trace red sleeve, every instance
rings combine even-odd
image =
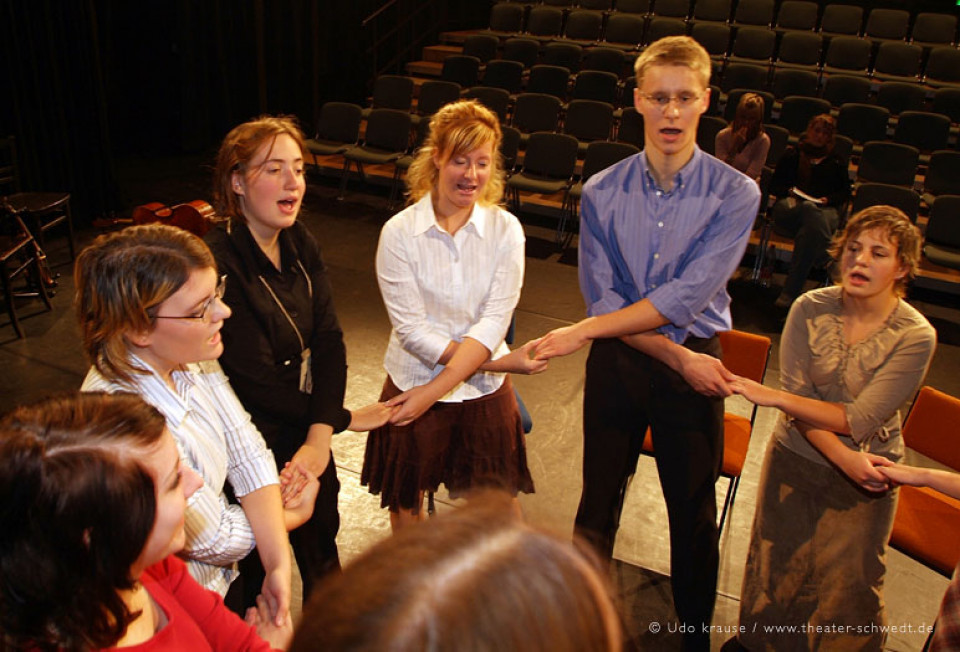
[[[272,648],[258,636],[254,628],[248,625],[237,615],[226,608],[220,595],[201,586],[190,575],[183,561],[172,555],[145,570],[145,574],[172,597],[179,612],[170,615],[170,625],[175,626],[178,618],[188,618],[193,620],[215,652],[253,651],[258,652],[269,652]]]

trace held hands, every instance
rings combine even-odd
[[[286,464],[280,474],[281,493],[285,508],[298,499],[306,484],[322,475],[330,461],[329,448],[325,452],[312,444],[303,444],[290,462]]]
[[[429,383],[414,387],[387,401],[386,406],[396,409],[390,418],[390,423],[400,426],[407,426],[428,410],[440,397]]]
[[[265,604],[263,614],[270,623],[277,627],[292,626],[289,611],[291,596],[291,568],[289,564],[282,564],[275,568],[267,571],[262,587],[261,594],[258,598],[258,607],[262,598]]]
[[[889,465],[880,466],[876,467],[878,471],[890,481],[893,486],[901,485],[924,486],[927,484],[926,476],[927,470],[920,468],[891,462]]]
[[[512,373],[531,375],[540,373],[546,370],[549,364],[547,359],[540,359],[536,358],[537,349],[538,345],[542,342],[543,338],[538,338],[527,342],[522,346],[513,350],[508,354],[496,360],[497,365],[501,367],[501,371]]]
[[[704,395],[716,397],[729,397],[733,392],[731,384],[737,377],[724,367],[720,360],[712,356],[683,349],[686,352],[681,359],[677,370],[694,390]]]
[[[770,407],[776,407],[776,403],[778,394],[778,390],[766,386],[750,379],[738,376],[734,376],[733,380],[730,383],[731,390],[735,393],[741,395],[749,401],[759,406]]]
[[[882,470],[895,464],[885,457],[865,452],[851,450],[845,448],[843,452],[835,462],[842,472],[865,490],[877,493],[884,492],[891,488],[891,484],[888,478]]]
[[[294,482],[300,489],[288,499],[284,497],[284,518],[287,531],[295,529],[307,521],[312,516],[320,485],[319,479],[315,477],[297,464],[292,465],[288,463],[284,469],[284,473],[291,471],[296,477]]]
[[[589,338],[582,334],[579,324],[556,329],[546,334],[535,347],[534,359],[539,360],[548,360],[553,357],[564,356],[579,350],[589,342]]]
[[[378,402],[351,411],[351,419],[348,429],[357,432],[362,432],[372,430],[380,427],[387,423],[397,408],[388,406],[386,402]]]
[[[262,595],[258,595],[256,601],[256,606],[248,608],[245,615],[245,622],[256,629],[258,635],[272,647],[270,648],[285,650],[289,647],[293,634],[293,625],[289,617],[281,627],[271,621],[269,609],[266,598]]]

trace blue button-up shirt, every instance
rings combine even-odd
[[[759,187],[753,180],[696,147],[692,159],[676,174],[671,191],[664,191],[655,183],[644,152],[624,160],[593,176],[584,186],[581,202],[581,228],[579,246],[579,274],[581,290],[590,316],[610,313],[646,298],[670,322],[658,330],[680,345],[689,336],[708,337],[732,327],[726,283],[743,256],[760,201]]]

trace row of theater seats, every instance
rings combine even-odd
[[[930,104],[921,90],[915,86],[894,82],[882,83],[876,96],[870,96],[870,86],[854,78],[835,76],[827,80],[821,97],[814,95],[818,87],[810,86],[811,95],[806,95],[798,85],[787,82],[803,76],[803,71],[782,71],[774,80],[773,91],[752,87],[745,80],[730,84],[731,88],[713,87],[708,114],[731,119],[740,97],[746,92],[755,92],[764,97],[766,108],[765,122],[783,127],[795,141],[813,115],[832,112],[839,120],[839,133],[850,138],[857,152],[864,142],[891,138],[895,142],[916,148],[924,164],[931,152],[956,146],[956,124],[960,118],[960,89],[939,89]],[[618,84],[612,74],[601,71],[582,71],[571,79],[565,68],[539,64],[529,70],[524,88],[497,86],[490,69],[482,81],[489,83],[463,89],[458,83],[442,80],[425,80],[418,85],[414,78],[394,75],[381,75],[374,83],[371,107],[395,109],[413,114],[413,122],[436,111],[442,105],[461,97],[471,97],[479,100],[498,114],[502,122],[516,127],[525,133],[561,130],[562,125],[576,125],[574,135],[581,133],[581,123],[592,137],[577,136],[582,140],[604,140],[614,133],[624,117],[635,113],[632,108],[632,82]]]
[[[573,100],[564,107],[557,98],[541,94],[519,94],[508,108],[509,95],[501,89],[478,88],[470,89],[465,95],[489,103],[482,90],[498,91],[503,103],[499,108],[504,125],[503,153],[508,172],[514,170],[523,150],[523,161],[514,180],[508,186],[513,207],[520,208],[520,190],[549,195],[561,193],[564,218],[558,228],[558,241],[565,242],[565,221],[575,215],[579,185],[591,174],[643,147],[643,118],[632,106],[616,114],[611,105],[590,100]],[[837,145],[840,156],[851,162],[851,177],[859,186],[854,205],[876,203],[880,199],[902,208],[915,222],[922,208],[931,208],[939,197],[960,194],[960,151],[936,148],[931,152],[905,142],[912,136],[922,140],[928,133],[922,121],[926,114],[902,113],[892,141],[887,138],[885,120],[874,133],[863,128],[871,123],[862,111],[876,111],[874,106],[851,104],[840,106]],[[427,81],[421,89],[421,101],[412,114],[409,99],[406,107],[382,108],[383,97],[374,94],[373,106],[367,109],[336,102],[325,104],[310,150],[319,155],[344,154],[342,185],[345,189],[352,160],[362,172],[363,163],[394,165],[392,197],[398,192],[401,173],[410,165],[412,154],[426,136],[429,115],[445,103],[462,97],[458,88],[441,81]],[[788,144],[795,141],[811,116],[831,110],[829,105],[808,104],[809,98],[787,97],[776,122],[765,124],[772,143],[767,160],[763,186]],[[729,123],[740,92],[738,88],[725,108],[726,118],[708,114],[701,118],[697,136],[699,147],[713,154],[715,135]],[[451,92],[428,107],[423,100],[436,89],[446,89]],[[387,76],[378,80],[381,84],[398,83],[409,78]],[[361,142],[361,122],[365,113],[368,120]],[[582,160],[582,174],[576,175],[577,162]]]
[[[699,23],[723,23],[734,27],[747,26],[771,27],[780,33],[792,31],[816,32],[828,36],[842,35],[861,36],[873,41],[891,40],[906,41],[927,45],[948,45],[957,43],[957,19],[955,15],[926,12],[912,13],[906,9],[872,8],[865,12],[863,7],[850,4],[819,3],[807,0],[786,0],[778,5],[774,0],[630,0],[544,0],[543,3],[517,2],[498,2],[491,9],[489,30],[501,33],[525,32],[544,37],[558,37],[574,31],[574,38],[603,39],[603,29],[611,24],[611,19],[620,16],[633,16],[648,20],[656,17],[678,19],[691,25]]]

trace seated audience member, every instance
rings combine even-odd
[[[782,412],[768,446],[762,470],[741,596],[739,645],[749,650],[882,650],[886,621],[883,596],[886,550],[896,510],[897,494],[884,471],[903,456],[899,408],[918,391],[935,349],[936,333],[923,315],[901,298],[919,262],[921,235],[900,209],[876,205],[855,214],[834,241],[831,254],[838,263],[838,285],[806,292],[790,308],[780,343],[780,390],[742,378],[733,379],[730,388],[758,405],[778,408]],[[784,630],[789,625],[811,625],[807,630]],[[738,649],[732,640],[725,649]]]
[[[236,574],[236,563],[256,547],[267,573],[261,588],[280,619],[286,618],[291,600],[292,563],[287,533],[310,517],[316,493],[283,507],[275,459],[216,361],[224,349],[219,331],[231,311],[222,301],[226,278],[217,276],[214,258],[200,238],[173,226],[150,224],[100,236],[76,258],[77,308],[84,348],[93,365],[82,385],[82,391],[134,392],[162,412],[181,453],[182,462],[200,475],[204,482],[189,502],[186,519],[186,544],[182,554],[193,577],[205,587],[224,595]],[[240,504],[229,502],[223,488],[228,481]]]
[[[759,182],[762,169],[766,161],[771,142],[763,127],[763,120],[765,105],[763,97],[754,93],[744,93],[740,98],[732,124],[717,133],[715,140],[716,157]]]
[[[774,305],[785,309],[803,292],[804,284],[812,269],[829,263],[828,246],[832,236],[839,226],[842,213],[850,194],[850,182],[847,165],[834,151],[836,122],[832,115],[822,114],[812,118],[798,144],[788,148],[778,162],[771,179],[769,192],[778,199],[771,212],[775,232],[794,239],[794,246],[784,287]]]
[[[930,640],[929,652],[943,652],[960,649],[960,564],[958,564],[943,599],[937,618],[933,635]],[[909,485],[921,487],[928,487],[960,500],[960,474],[938,469],[915,467],[899,464],[877,467],[880,472],[896,485]]]
[[[398,651],[510,650],[564,652],[622,650],[622,631],[611,589],[592,553],[572,543],[534,529],[511,513],[509,493],[481,494],[467,506],[436,518],[433,523],[402,529],[345,567],[343,574],[323,580],[307,606],[291,649],[301,652],[317,650],[391,650]]]
[[[0,649],[55,650],[85,650],[117,647],[167,651],[238,650],[269,650],[270,646],[223,604],[219,595],[198,585],[175,554],[183,548],[186,503],[203,481],[189,466],[183,464],[161,413],[137,396],[96,394],[64,395],[16,409],[0,422]],[[278,647],[285,647],[291,635],[290,622],[278,629],[264,616],[259,632]]]

